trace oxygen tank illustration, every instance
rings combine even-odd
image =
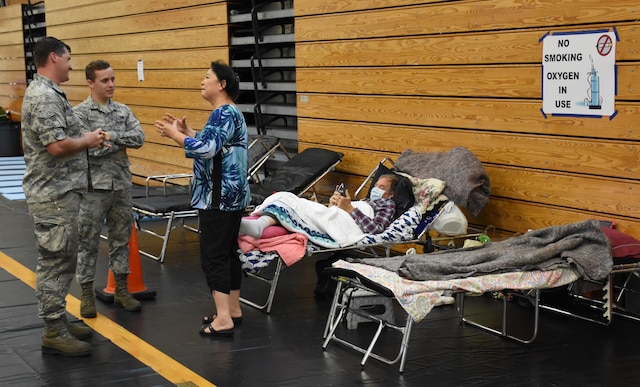
[[[591,62],[591,70],[588,74],[587,78],[589,85],[588,94],[590,95],[590,99],[588,98],[585,99],[585,104],[589,106],[589,109],[601,109],[602,96],[600,96],[599,83],[599,78],[598,73],[594,66],[593,59],[591,55],[589,55]]]

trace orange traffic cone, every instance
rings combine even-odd
[[[145,286],[142,273],[140,258],[136,228],[134,223],[129,243],[129,261],[130,273],[127,279],[127,287],[132,296],[138,300],[151,299],[156,297],[156,290],[150,290]],[[103,290],[97,289],[96,292],[96,296],[106,302],[113,302],[115,291],[115,281],[113,272],[109,269],[107,285]]]

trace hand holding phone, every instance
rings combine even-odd
[[[344,183],[341,183],[336,187],[336,191],[340,193],[341,196],[346,197],[346,189]]]

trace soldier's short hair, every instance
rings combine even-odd
[[[46,65],[49,55],[53,52],[60,56],[67,52],[71,53],[71,48],[66,44],[60,40],[54,37],[44,37],[35,44],[33,53],[35,65],[38,68],[44,67]]]
[[[107,69],[111,67],[109,63],[107,61],[103,60],[96,60],[91,62],[85,67],[85,71],[86,79],[88,80],[95,81],[96,73],[95,75],[96,70],[103,70]]]

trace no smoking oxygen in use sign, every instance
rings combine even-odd
[[[615,63],[615,46],[617,38],[615,31],[601,30],[564,33],[547,34],[543,38],[542,74],[543,114],[548,115],[607,116],[614,116],[615,108],[616,78]]]

